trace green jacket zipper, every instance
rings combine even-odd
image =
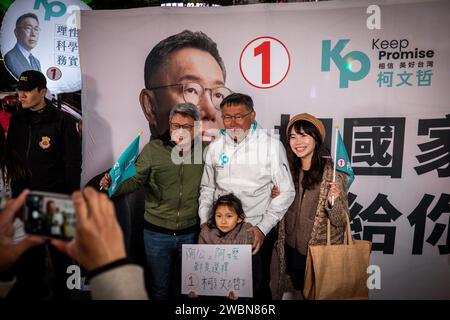
[[[183,193],[183,184],[184,166],[184,160],[183,158],[180,168],[180,180],[179,195],[177,211],[176,226],[176,230],[180,229],[179,228],[179,222],[181,205]]]

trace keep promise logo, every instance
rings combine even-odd
[[[321,72],[330,72],[330,62],[332,59],[339,70],[340,75],[339,88],[348,88],[349,81],[358,81],[366,77],[370,69],[370,61],[368,56],[364,53],[360,51],[352,51],[342,57],[341,52],[350,41],[349,39],[340,39],[337,43],[331,50],[331,40],[322,40],[322,61]],[[352,62],[356,60],[360,62],[361,68],[356,72],[352,70]]]
[[[63,2],[59,1],[52,1],[50,2],[46,0],[35,0],[34,6],[33,10],[38,10],[41,5],[44,7],[45,11],[45,20],[50,20],[52,16],[53,17],[60,17],[64,15],[66,13],[67,9],[66,5]]]

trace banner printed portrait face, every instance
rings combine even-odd
[[[146,88],[141,91],[140,98],[141,106],[145,116],[149,123],[153,138],[160,136],[168,130],[168,116],[172,107],[176,104],[186,102],[196,105],[201,114],[202,126],[201,130],[206,139],[211,136],[217,136],[217,131],[223,128],[219,105],[222,99],[232,91],[225,87],[225,68],[214,41],[204,33],[185,30],[162,40],[150,51],[145,62],[144,80]]]
[[[37,45],[39,38],[40,29],[39,25],[39,21],[37,20],[37,16],[26,16],[23,18],[18,18],[16,25],[15,31],[14,32],[17,39],[17,42],[21,45],[26,49],[30,51]]]

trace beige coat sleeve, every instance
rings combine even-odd
[[[128,264],[104,272],[92,278],[90,283],[91,289],[92,299],[97,300],[148,300],[148,296],[145,287],[143,268],[137,265]]]

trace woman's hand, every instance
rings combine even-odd
[[[271,191],[271,197],[274,198],[275,198],[280,195],[280,191],[278,187],[279,186],[274,185]]]
[[[109,173],[106,173],[100,181],[100,183],[99,183],[103,190],[108,191],[109,188],[111,183],[111,175],[110,177]]]
[[[341,190],[340,189],[339,184],[336,182],[331,182],[329,184],[328,201],[331,206],[335,205],[334,204],[334,201],[336,201],[340,195]]]

